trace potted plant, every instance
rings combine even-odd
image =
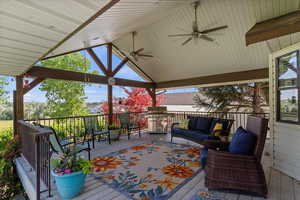
[[[77,152],[68,150],[63,154],[59,154],[57,159],[51,159],[51,164],[53,168],[51,172],[53,177],[55,178],[55,182],[59,193],[63,199],[70,199],[74,197],[81,192],[85,182],[86,175],[92,171],[92,166],[91,162],[77,155]]]
[[[110,136],[110,139],[113,140],[119,140],[120,135],[121,133],[120,128],[121,127],[116,124],[112,124],[108,126],[108,129],[110,133],[109,132]]]

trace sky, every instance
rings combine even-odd
[[[87,84],[85,87],[86,102],[99,102],[106,101],[107,95],[106,85],[94,84]],[[46,102],[47,100],[45,96],[45,92],[39,90],[40,85],[38,85],[24,96],[24,102]],[[127,65],[126,65],[121,68],[121,70],[114,76],[118,78],[123,78],[132,80],[145,81],[137,74]],[[104,45],[93,49],[99,58],[100,58],[104,65],[106,64],[106,49]],[[8,77],[9,85],[5,86],[5,87],[8,92],[9,100],[12,101],[13,91],[15,88],[15,77]],[[99,72],[99,75],[103,75],[99,68],[87,52],[82,51],[81,53],[91,62],[91,72],[95,70]],[[113,97],[122,97],[127,96],[120,87],[114,85],[113,90]],[[167,92],[171,93],[180,92],[187,92],[196,91],[196,88],[185,88],[187,89],[182,89],[168,90]],[[114,55],[113,56],[113,70],[117,66],[121,59]]]

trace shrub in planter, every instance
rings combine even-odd
[[[70,199],[74,197],[80,193],[84,185],[85,181],[86,175],[92,171],[92,166],[91,162],[83,158],[78,156],[76,152],[71,151],[67,151],[66,153],[58,155],[58,159],[51,159],[51,164],[54,169],[52,171],[52,176],[55,178],[55,182],[59,193],[64,199]]]
[[[21,183],[18,177],[13,160],[20,155],[20,145],[19,138],[17,137],[13,138],[13,133],[12,129],[7,129],[5,130],[0,132],[0,187],[0,199],[14,199],[15,196],[19,194],[26,196]]]
[[[121,132],[120,130],[120,126],[119,126],[115,124],[111,124],[113,125],[109,125],[108,128],[109,132],[110,131],[109,135],[110,133],[110,139],[113,140],[118,140],[120,136]]]

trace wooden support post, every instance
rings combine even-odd
[[[109,120],[109,124],[110,126],[113,122],[113,102],[112,104],[113,98],[113,86],[111,85],[107,85],[107,89],[108,107]],[[110,42],[107,46],[107,72],[109,77],[112,77],[112,45]]]
[[[19,120],[23,120],[24,118],[24,107],[23,90],[23,77],[21,76],[17,76],[16,79],[16,90],[14,93],[14,129],[14,135],[20,135],[18,131],[17,121]]]
[[[156,96],[156,91],[154,87],[153,92],[152,103],[152,107],[155,107],[157,103],[157,102],[156,99],[157,101]]]

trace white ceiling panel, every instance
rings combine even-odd
[[[99,0],[98,2],[90,0],[89,1],[81,0],[72,1],[52,0],[14,0],[4,1],[0,1],[0,74],[11,75],[19,75],[23,73],[39,59],[43,55],[72,32],[80,25],[93,15],[106,4],[109,0]],[[94,3],[95,11],[83,5],[90,1]]]

